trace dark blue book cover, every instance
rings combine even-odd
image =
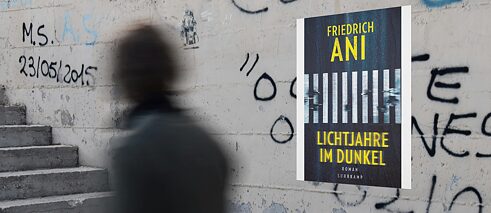
[[[298,133],[297,138],[297,180],[402,188],[411,188],[411,149],[410,122],[411,117],[410,82],[411,26],[410,6],[398,7],[309,18],[297,20],[297,77],[298,81],[297,120]]]

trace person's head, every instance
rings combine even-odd
[[[117,46],[115,62],[115,68],[114,73],[116,82],[121,88],[125,96],[131,100],[138,103],[154,97],[163,95],[167,91],[171,90],[172,85],[177,77],[177,67],[174,52],[157,28],[149,25],[143,25],[131,31],[121,40]]]

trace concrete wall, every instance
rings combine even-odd
[[[328,0],[214,0],[151,1],[147,0],[0,0],[0,84],[6,85],[10,103],[21,103],[27,106],[29,123],[47,124],[53,126],[54,140],[59,143],[79,145],[81,154],[81,162],[86,165],[105,166],[108,144],[118,132],[112,127],[125,107],[121,102],[112,100],[116,92],[111,81],[110,49],[113,42],[129,24],[145,22],[171,26],[169,32],[177,42],[186,79],[180,84],[182,104],[188,108],[196,110],[195,116],[214,127],[214,132],[237,163],[232,169],[233,183],[229,206],[236,212],[482,212],[491,211],[491,165],[491,124],[488,120],[491,110],[489,61],[491,45],[491,5],[489,0]],[[288,121],[295,123],[295,99],[291,89],[295,76],[295,18],[402,5],[413,4],[413,145],[413,190],[402,190],[317,183],[295,181],[295,130],[288,125]],[[458,83],[458,88],[448,88],[431,84],[432,75],[440,82],[449,84]],[[23,36],[23,23],[28,30],[32,24],[32,36]],[[182,30],[190,33],[188,38],[181,37]],[[195,19],[195,32],[191,27]],[[191,20],[184,25],[182,20]]]

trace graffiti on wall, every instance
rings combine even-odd
[[[95,78],[94,73],[99,69],[95,66],[89,65],[83,63],[79,65],[67,64],[63,59],[57,60],[48,59],[40,55],[39,56],[22,54],[18,59],[18,63],[20,64],[19,73],[24,76],[30,78],[46,78],[54,80],[54,81],[69,84],[77,84],[83,86],[89,86],[95,84]],[[29,23],[24,22],[22,25],[22,42],[35,47],[43,47],[47,45],[54,45],[56,40],[53,36],[48,34],[45,29],[47,27],[43,24],[36,25],[31,22]]]
[[[426,135],[421,129],[415,116],[412,117],[412,124],[413,128],[420,136],[423,146],[430,157],[434,157],[436,152],[436,143],[439,139],[441,148],[450,156],[455,157],[465,157],[470,156],[470,152],[465,150],[461,152],[452,151],[444,142],[446,137],[450,134],[457,134],[467,136],[472,134],[471,130],[456,128],[456,121],[460,119],[472,119],[477,117],[477,113],[471,112],[472,113],[458,114],[450,113],[447,123],[444,128],[438,127],[439,113],[435,113],[433,127],[432,142],[429,146],[426,140]],[[448,75],[460,75],[469,73],[469,67],[446,67],[444,68],[435,68],[429,72],[429,83],[427,87],[427,98],[431,101],[454,105],[459,103],[458,97],[446,98],[435,94],[440,89],[451,89],[455,90],[461,88],[461,82],[442,82],[437,80],[437,76]],[[443,211],[447,212],[452,210],[459,199],[465,195],[469,195],[475,199],[475,207],[478,213],[484,212],[483,198],[481,193],[475,186],[466,186],[459,190],[451,196],[451,200],[445,203],[439,199],[434,198],[435,193],[438,182],[437,173],[431,177],[431,183],[427,197],[427,205],[425,209],[426,213],[432,212],[432,205],[435,201],[443,205]],[[408,208],[399,208],[397,203],[405,201],[400,201],[401,194],[400,190],[396,189],[393,197],[385,201],[376,202],[373,206],[378,210],[382,210],[387,212],[406,213],[413,213],[418,211]],[[333,193],[338,202],[344,207],[348,208],[362,205],[365,201],[368,188],[357,186],[356,187],[361,197],[349,200],[338,193]],[[429,61],[431,54],[423,54],[412,57],[413,63]],[[489,133],[486,127],[487,121],[491,116],[491,112],[484,117],[480,131],[485,135]],[[475,157],[491,157],[491,155],[476,152]],[[339,184],[334,184],[333,191],[339,192]],[[439,128],[444,130],[438,133]]]
[[[450,185],[461,178],[455,173],[451,173],[449,178],[442,172],[427,172],[417,187],[423,189],[422,194],[418,194],[423,202],[423,206],[410,206],[403,190],[392,190],[388,198],[376,197],[374,202],[371,198],[371,188],[333,184],[331,188],[334,192],[330,195],[333,201],[340,204],[336,207],[341,212],[349,212],[349,208],[365,206],[375,212],[440,212],[444,211],[457,212],[456,207],[462,204],[465,198],[465,205],[476,210],[468,212],[484,212],[490,207],[484,204],[488,191],[477,186],[480,182],[472,184],[462,182],[458,185],[454,184],[455,189],[450,192],[441,187],[446,184]],[[443,113],[436,110],[431,112],[432,122],[426,125],[420,121],[424,120],[416,114],[412,118],[412,132],[417,138],[413,139],[417,147],[422,149],[426,158],[426,152],[430,158],[436,161],[450,158],[466,160],[485,159],[491,157],[491,150],[485,151],[481,149],[474,151],[467,147],[460,149],[453,147],[449,141],[451,137],[460,136],[472,142],[474,136],[480,134],[486,137],[491,137],[491,112],[479,112],[471,108],[464,112]],[[24,23],[22,27],[22,42],[36,48],[60,44],[56,38],[57,36],[62,43],[71,41],[90,46],[98,42],[97,19],[89,14],[76,19],[69,11],[63,17],[59,36],[50,35],[45,24]],[[18,59],[20,74],[29,78],[46,78],[61,83],[86,86],[95,84],[94,76],[97,71],[97,67],[84,64],[68,64],[65,59],[50,59],[45,55],[21,55]],[[427,71],[424,85],[425,93],[421,94],[425,99],[440,106],[446,106],[458,109],[465,100],[462,90],[464,84],[462,78],[472,74],[472,66],[465,64],[437,66]],[[261,64],[265,59],[264,55],[257,53],[247,53],[237,66],[242,75],[251,80],[251,90],[247,97],[259,104],[273,103],[283,94],[288,94],[295,99],[296,78],[288,82],[276,81],[277,77],[269,71],[261,70]],[[290,119],[281,113],[268,120],[268,127],[265,132],[269,133],[273,142],[280,144],[292,142],[295,130]],[[185,48],[198,48],[199,40],[197,29],[197,22],[191,10],[185,12],[182,20],[177,21],[181,28],[181,34]],[[261,5],[260,1],[253,1],[259,4],[253,4],[245,0],[231,0],[229,7],[238,13],[253,14],[263,14],[275,10],[267,4]],[[444,7],[462,2],[462,0],[420,0],[421,4],[429,8]],[[32,0],[12,0],[0,2],[0,9],[11,8]],[[413,56],[413,63],[425,63],[431,60],[430,53]],[[278,0],[279,4],[288,4],[295,5],[296,0]],[[477,122],[481,128],[473,129],[468,127],[468,122]],[[73,124],[73,117],[64,116],[60,111],[61,116],[66,118],[67,125]],[[347,188],[356,190],[355,194],[343,194],[342,191]],[[288,83],[289,91],[281,89],[281,83]],[[437,153],[449,158],[436,159]],[[274,209],[275,204],[273,200],[273,204],[266,209]],[[441,200],[442,193],[449,200]],[[73,22],[80,19],[81,23]]]
[[[469,129],[458,128],[457,125],[464,120],[475,119],[479,119],[481,129],[479,130],[483,135],[490,136],[489,132],[487,129],[487,122],[491,116],[491,112],[485,115],[480,120],[477,112],[459,113],[457,114],[451,112],[447,119],[440,119],[440,113],[435,113],[433,118],[433,127],[431,135],[431,144],[427,140],[426,135],[429,135],[426,131],[422,130],[415,116],[412,117],[412,128],[419,134],[425,149],[428,153],[430,157],[435,157],[438,140],[441,148],[449,155],[455,157],[465,157],[470,156],[471,153],[467,150],[457,151],[451,149],[445,142],[445,137],[452,134],[456,135],[460,135],[468,137],[471,136],[473,131]],[[469,67],[464,66],[462,67],[453,67],[435,68],[431,70],[429,84],[428,82],[426,95],[429,100],[445,104],[458,105],[459,103],[459,97],[443,97],[437,93],[441,90],[454,90],[456,95],[458,90],[462,87],[461,82],[448,82],[440,81],[439,77],[450,75],[458,77],[469,72]],[[420,56],[416,56],[412,61],[427,61],[430,57],[428,53]],[[475,157],[480,158],[487,157],[491,157],[490,153],[475,152]],[[446,120],[447,122],[444,127],[439,126],[438,124],[440,120]],[[439,132],[442,128],[444,131]]]
[[[341,191],[340,188],[342,185],[334,184],[333,190],[335,191],[334,196],[341,206],[347,208],[359,206],[366,203],[367,194],[369,189],[367,187],[353,186],[343,185],[344,187],[355,187],[359,193],[359,197],[348,198],[337,192]],[[445,212],[451,211],[454,206],[462,196],[466,194],[472,194],[475,198],[477,212],[482,213],[484,209],[483,200],[481,193],[474,187],[468,186],[462,189],[451,196],[453,198],[447,203],[441,203],[441,200],[435,199],[442,204]],[[401,193],[399,189],[395,189],[394,196],[384,201],[375,202],[373,205],[375,209],[388,212],[399,213],[414,213],[418,211],[410,208],[403,209],[398,207],[399,202],[403,202],[405,201],[400,201]],[[435,186],[438,184],[437,179],[437,175],[433,175],[431,178],[431,183],[427,197],[427,203],[425,207],[425,212],[427,213],[432,212],[432,205],[435,201],[434,195],[435,193]]]
[[[422,1],[427,7],[432,8],[442,7],[453,3],[461,2],[463,0],[422,0]]]
[[[269,7],[265,6],[266,7],[262,7],[255,9],[245,8],[247,7],[243,6],[239,3],[238,4],[238,0],[232,0],[232,4],[240,11],[247,14],[258,14],[266,12],[269,10]],[[287,4],[298,1],[296,0],[280,0],[280,2],[284,4]]]
[[[448,121],[444,128],[438,127],[439,113],[435,113],[431,146],[426,142],[426,136],[422,131],[415,116],[412,117],[413,131],[415,130],[419,134],[424,147],[430,157],[434,157],[436,150],[436,142],[440,139],[440,145],[451,157],[465,157],[470,155],[469,151],[456,152],[447,147],[444,142],[445,138],[450,134],[458,134],[466,136],[471,135],[472,131],[465,129],[460,129],[456,127],[455,121],[461,119],[470,119],[478,117],[476,112],[460,114],[450,113]],[[445,68],[436,68],[429,72],[429,83],[427,87],[427,98],[432,101],[448,104],[459,104],[459,97],[445,98],[435,94],[438,89],[461,89],[461,82],[442,82],[437,80],[437,76],[448,75],[469,74],[469,67],[447,67]],[[451,211],[460,198],[466,194],[472,194],[475,198],[476,208],[479,213],[484,211],[483,199],[481,194],[478,189],[473,186],[466,186],[451,196],[453,198],[447,203],[442,203],[444,212]],[[397,207],[398,202],[401,194],[400,190],[396,189],[393,197],[385,201],[381,201],[374,204],[375,209],[380,210],[384,210],[388,212],[407,213],[417,212],[412,209],[402,209]],[[365,202],[367,190],[367,188],[361,188],[357,185],[357,189],[361,197],[351,200],[347,200],[337,193],[333,193],[340,204],[344,207],[352,207],[360,205]],[[427,205],[425,209],[427,213],[431,212],[431,208],[434,201],[435,187],[437,184],[438,178],[435,173],[431,178],[431,183],[428,194]],[[430,54],[423,54],[412,57],[413,63],[429,61]],[[485,136],[488,132],[486,128],[486,124],[491,114],[487,114],[483,120],[481,131]],[[490,157],[490,155],[478,152],[474,155],[477,157]],[[333,191],[339,191],[338,184],[334,184]],[[444,129],[440,134],[438,131],[439,129]]]
[[[361,206],[370,205],[382,212],[407,213],[419,212],[416,208],[408,207],[402,204],[407,200],[401,200],[401,190],[395,189],[390,197],[386,199],[382,198],[372,203],[368,203],[367,199],[370,187],[353,186],[333,184],[333,193],[331,193],[341,206],[340,212],[345,212],[343,208],[349,209]],[[439,140],[440,147],[450,156],[455,157],[462,157],[471,156],[469,151],[457,152],[448,147],[445,142],[445,138],[453,134],[468,136],[472,134],[471,130],[457,127],[459,123],[457,121],[468,119],[475,119],[479,115],[475,112],[460,114],[450,113],[445,126],[438,126],[440,114],[435,112],[435,119],[433,129],[433,134],[431,135],[432,143],[428,144],[427,139],[427,135],[418,123],[416,116],[412,116],[412,128],[420,137],[423,146],[430,157],[434,157],[437,149],[436,145]],[[470,185],[465,185],[459,188],[450,195],[450,200],[446,201],[433,197],[437,192],[440,194],[440,190],[445,190],[443,193],[449,193],[445,189],[440,189],[435,186],[445,185],[438,178],[438,174],[434,174],[429,177],[426,206],[419,208],[424,208],[426,213],[441,211],[440,207],[446,212],[451,212],[457,204],[463,204],[458,201],[464,197],[474,199],[473,204],[470,208],[474,208],[480,213],[484,212],[483,196],[477,187]],[[452,105],[458,105],[460,102],[459,97],[445,97],[440,94],[442,90],[449,90],[454,91],[459,90],[462,86],[461,82],[443,81],[441,77],[448,75],[466,75],[470,73],[470,68],[466,66],[459,66],[455,67],[437,67],[428,72],[427,97],[429,101]],[[254,97],[256,101],[272,101],[275,97],[277,92],[275,80],[268,73],[264,73],[258,78],[257,82],[264,81],[273,88],[267,96],[257,96],[258,82],[254,87]],[[258,53],[255,57],[251,57],[252,54],[247,53],[245,61],[239,69],[239,71],[247,71],[246,76],[252,73],[257,66],[260,57]],[[294,128],[288,118],[282,115],[274,122],[270,133],[274,142],[279,143],[286,143],[292,139],[293,135],[285,140],[278,140],[275,136],[273,130],[277,124],[281,122],[290,128],[292,133],[294,132]],[[487,122],[491,116],[491,112],[484,116],[480,130],[484,136],[491,136],[491,129],[487,129]],[[421,63],[429,61],[431,57],[430,54],[420,54],[412,57],[413,63]],[[341,192],[346,187],[350,188],[354,187],[357,192],[348,196],[344,196]],[[294,98],[296,98],[295,90],[296,78],[290,83],[290,95]],[[486,153],[476,152],[474,157],[491,157],[491,154]],[[451,182],[458,182],[459,178],[454,175],[448,180],[453,187],[456,187]],[[470,202],[466,199],[466,203]]]
[[[98,23],[96,18],[91,14],[93,13],[88,13],[82,16],[81,23],[72,23],[72,12],[68,11],[64,13],[63,28],[61,39],[64,42],[69,40],[67,39],[71,39],[72,41],[77,43],[82,42],[86,45],[91,46],[95,45],[97,41],[99,35],[96,29],[99,28],[100,23]],[[81,37],[87,38],[83,40]]]
[[[253,94],[254,100],[262,102],[266,102],[274,100],[278,92],[276,83],[272,76],[265,72],[259,76],[254,85]],[[295,132],[293,124],[288,117],[284,115],[280,115],[273,123],[272,127],[269,131],[270,136],[273,141],[277,143],[282,144],[286,143],[292,140]],[[252,60],[251,54],[247,52],[245,60],[239,69],[240,73],[247,70],[246,75],[247,78],[254,70],[258,64],[260,56],[257,52]],[[294,88],[295,80],[293,80],[289,92],[292,97],[296,98],[293,92]],[[288,132],[286,133],[276,130],[279,129],[288,129]],[[271,88],[268,90],[263,88]],[[266,86],[260,86],[262,85],[268,85]]]
[[[181,26],[181,37],[184,41],[185,50],[186,49],[194,49],[198,48],[197,43],[199,42],[199,38],[197,32],[197,26],[196,28],[197,23],[195,19],[194,14],[191,10],[186,10],[185,13]]]

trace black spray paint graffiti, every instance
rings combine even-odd
[[[279,1],[285,4],[291,3],[296,1],[298,0],[281,0]]]
[[[277,94],[277,86],[275,81],[268,73],[264,72],[257,80],[254,87],[253,93],[255,100],[264,102],[273,100]],[[288,142],[292,140],[294,135],[294,128],[292,123],[288,117],[282,115],[276,120],[275,120],[270,130],[270,135],[273,141],[277,143],[283,144]],[[250,61],[252,64],[249,68],[246,74],[246,78],[250,75],[255,68],[258,63],[260,58],[259,54],[257,53],[253,63],[249,53],[247,53],[245,62],[241,66],[239,69],[240,73],[245,70]],[[277,126],[281,124],[287,124],[289,131],[286,135],[287,135],[287,139],[280,139],[276,136],[281,133],[276,133]],[[259,92],[260,84],[265,84],[269,85],[272,89],[270,93],[268,91],[265,96],[264,93]],[[296,79],[294,79],[291,86],[290,90],[290,94],[296,98],[296,96],[293,92]]]
[[[64,63],[63,60],[54,60],[44,59],[40,56],[36,57],[32,56],[21,55],[18,60],[21,65],[20,72],[18,72],[26,77],[39,79],[37,78],[43,77],[56,80],[56,82],[61,82],[69,84],[75,83],[84,86],[89,86],[95,84],[95,78],[93,74],[98,68],[94,66],[83,64],[76,68],[68,63]],[[49,43],[54,44],[54,39],[51,39],[49,35],[44,32],[45,26],[44,24],[35,27],[32,22],[28,24],[24,23],[22,25],[22,41],[28,43],[33,46],[40,46],[42,47],[48,45]],[[37,29],[34,34],[34,29]]]
[[[452,151],[445,143],[445,137],[450,134],[456,134],[466,136],[470,136],[473,132],[467,129],[457,128],[456,125],[457,121],[476,118],[479,115],[475,112],[459,114],[451,113],[441,134],[439,132],[440,127],[438,125],[440,118],[440,113],[435,113],[433,121],[433,133],[431,137],[432,143],[428,144],[426,136],[417,121],[416,117],[412,116],[412,129],[418,133],[424,146],[430,157],[434,157],[436,153],[436,142],[440,139],[440,145],[450,156],[459,157],[469,156],[470,152],[466,150],[459,152]],[[430,92],[433,84],[435,88],[454,89],[460,89],[460,83],[442,83],[435,82],[436,76],[454,73],[469,73],[468,67],[457,67],[453,68],[434,69],[435,71],[431,73],[431,78],[429,88]],[[467,186],[453,195],[452,201],[448,204],[443,206],[445,212],[451,211],[459,198],[465,194],[470,193],[476,196],[478,204],[478,213],[484,212],[483,199],[478,189],[471,186]],[[407,209],[397,209],[397,203],[400,199],[400,191],[397,189],[394,197],[386,201],[375,203],[374,207],[379,210],[383,210],[387,212],[408,213],[416,212],[415,210]],[[338,192],[338,184],[334,184],[334,195],[339,202],[345,207],[349,207],[361,205],[366,200],[362,198],[366,196],[366,191],[362,190],[358,187],[361,198],[356,198],[351,201],[341,198]],[[428,203],[426,207],[426,213],[430,212],[434,198],[435,188],[437,181],[437,176],[433,174],[431,181],[431,185],[429,189]],[[486,136],[491,136],[491,131],[487,129],[487,123],[491,115],[489,112],[484,118],[481,125],[481,133]],[[430,96],[431,92],[427,94],[430,100],[448,104],[458,104],[459,101],[457,97],[451,99],[439,98],[448,101],[434,100],[440,97]],[[412,57],[413,62],[429,61],[430,57],[429,53]],[[491,154],[484,154],[477,152],[475,157],[491,157]]]
[[[449,206],[448,211],[451,211],[453,206],[454,206],[455,202],[462,194],[470,192],[475,194],[478,199],[478,212],[481,213],[483,212],[483,202],[482,197],[480,193],[476,188],[469,186],[470,187],[466,187],[460,191],[455,194]],[[430,212],[430,209],[433,197],[435,186],[437,182],[437,177],[435,174],[432,178],[432,184],[430,193],[428,201],[428,205],[426,211],[428,213]]]
[[[489,136],[491,136],[491,132],[489,132],[486,128],[487,121],[488,121],[491,116],[491,113],[489,113],[484,117],[481,127],[481,131],[484,135]]]
[[[449,103],[455,104],[459,104],[459,99],[457,97],[451,98],[445,98],[437,97],[433,95],[432,90],[433,86],[437,88],[458,89],[461,87],[461,84],[457,82],[458,83],[448,83],[437,81],[435,82],[437,76],[443,76],[449,74],[464,73],[468,73],[470,68],[466,67],[453,67],[451,68],[446,68],[440,69],[436,68],[431,71],[431,75],[430,82],[427,89],[427,95],[430,100]]]
[[[430,188],[430,192],[429,196],[428,203],[426,210],[427,213],[431,212],[430,211],[431,203],[432,203],[431,201],[433,200],[433,196],[435,188],[437,177],[436,175],[433,175],[432,180],[432,184]]]
[[[93,66],[88,66],[84,64],[81,65],[79,70],[75,69],[69,64],[64,64],[63,60],[57,61],[50,61],[43,59],[39,56],[37,58],[32,56],[27,57],[23,55],[18,60],[21,65],[20,73],[27,77],[35,78],[44,77],[57,80],[55,82],[61,82],[69,84],[74,83],[79,83],[83,86],[89,86],[95,84],[95,79],[92,71],[97,71],[97,67]]]
[[[274,123],[272,127],[271,126],[270,134],[271,138],[277,143],[281,143],[281,144],[289,142],[293,138],[294,134],[294,128],[290,120],[286,117],[282,115],[274,122]],[[274,130],[277,125],[281,123],[285,123],[289,126],[288,127],[290,130],[288,134],[288,138],[287,138],[283,140],[277,139],[274,133]]]
[[[340,193],[334,193],[335,198],[340,202],[342,206],[350,207],[357,206],[364,202],[367,196],[367,191],[366,189],[362,189],[360,186],[356,186],[357,188],[357,190],[362,191],[361,197],[353,201],[348,201],[345,199],[341,197]],[[339,192],[339,184],[334,184],[334,188],[332,189],[336,192]]]
[[[254,91],[254,96],[256,100],[261,101],[269,101],[275,98],[277,91],[276,83],[275,82],[271,76],[265,72],[258,79],[255,84]],[[260,97],[259,94],[258,90],[259,84],[263,81],[268,81],[272,88],[272,90],[271,94],[266,96]],[[246,74],[247,78],[249,76],[256,66],[260,58],[259,54],[256,54],[256,57],[252,65],[249,69]],[[247,64],[248,64],[250,58],[250,54],[248,53],[247,52],[245,61],[242,65],[239,70],[242,72]]]
[[[22,41],[26,43],[26,37],[30,39],[29,43],[36,47],[36,44],[40,46],[44,46],[48,44],[49,43],[49,39],[47,35],[42,31],[44,31],[45,25],[44,24],[37,27],[36,36],[33,33],[33,24],[29,23],[28,28],[26,24],[27,23],[23,23],[22,30]],[[55,41],[51,40],[51,44],[55,43],[53,42]],[[41,39],[42,41],[37,40],[37,39]]]
[[[266,73],[263,73],[256,82],[255,84],[254,91],[254,96],[256,100],[261,101],[269,101],[274,99],[275,98],[277,93],[277,89],[276,84],[270,75]],[[261,81],[268,81],[271,85],[273,89],[272,92],[269,96],[259,97],[258,92],[258,88]]]
[[[447,123],[441,135],[439,135],[438,130],[439,129],[438,125],[440,114],[435,112],[433,124],[433,128],[432,141],[430,146],[424,137],[428,134],[425,134],[422,130],[415,117],[412,117],[412,128],[416,130],[419,135],[426,150],[431,157],[434,157],[436,153],[436,141],[440,138],[440,145],[444,151],[445,151],[450,155],[456,157],[465,157],[470,155],[469,151],[463,151],[459,153],[453,151],[445,145],[444,141],[446,136],[450,134],[458,134],[466,136],[470,136],[473,132],[471,130],[463,129],[457,129],[454,124],[457,120],[462,119],[477,118],[477,113],[456,114],[452,113],[450,115]],[[489,154],[482,154],[478,152],[475,157],[491,157]],[[483,121],[482,125],[486,127],[487,117]]]
[[[290,95],[294,98],[296,99],[297,98],[295,90],[295,87],[297,79],[296,77],[292,82],[290,88]]]
[[[255,10],[251,10],[243,8],[243,7],[236,3],[236,0],[232,0],[232,2],[234,5],[235,6],[241,11],[248,14],[256,14],[266,12],[268,11],[268,7],[265,7],[261,9]]]
[[[256,58],[253,64],[250,68],[246,74],[246,76],[250,76],[249,75],[255,67],[257,63],[259,60],[259,54],[256,54]],[[244,68],[247,64],[249,61],[250,55],[251,54],[247,53],[246,58],[246,60],[242,66],[241,65],[240,71],[242,72]]]
[[[430,55],[428,54],[424,54],[420,55],[414,56],[412,58],[412,62],[427,61],[430,59]]]
[[[425,132],[421,128],[415,116],[412,117],[412,129],[418,133],[424,146],[430,157],[434,157],[436,153],[436,144],[438,139],[441,147],[448,155],[455,157],[465,157],[470,156],[470,152],[467,150],[462,150],[459,152],[453,151],[445,142],[446,135],[453,134],[468,136],[472,135],[472,131],[467,129],[460,129],[455,126],[455,122],[460,120],[477,118],[478,114],[474,111],[469,113],[457,114],[451,113],[446,124],[441,135],[438,130],[441,129],[438,125],[440,117],[439,113],[434,113],[433,126],[433,132],[431,138],[431,144],[428,143]],[[447,104],[459,104],[459,100],[458,97],[446,98],[435,95],[433,91],[434,88],[447,89],[461,89],[461,82],[442,82],[436,80],[438,76],[442,76],[456,74],[469,74],[469,67],[450,67],[446,68],[436,68],[431,71],[429,83],[427,89],[427,96],[429,100]],[[491,136],[486,128],[491,112],[483,118],[481,125],[481,133],[486,136]],[[425,54],[413,57],[413,61],[425,61],[429,60],[430,56],[429,54]],[[491,157],[491,154],[484,154],[480,152],[476,152],[475,157],[480,158]]]
[[[434,157],[436,153],[436,142],[438,133],[438,129],[437,125],[434,125],[433,130],[432,140],[432,144],[430,145],[429,146],[425,138],[425,135],[420,128],[415,117],[413,115],[412,117],[412,129],[416,128],[416,130],[420,136],[421,139],[424,146],[430,157]],[[434,124],[437,124],[438,122],[439,115],[437,112],[434,117]]]
[[[366,189],[362,189],[360,186],[356,186],[358,191],[360,191],[359,197],[353,198],[352,200],[348,200],[342,197],[339,191],[339,184],[334,184],[334,188],[332,189],[336,192],[333,193],[335,197],[340,204],[345,207],[355,207],[360,205],[364,203],[366,199],[368,191]],[[397,210],[396,204],[400,199],[400,190],[396,188],[395,195],[387,201],[378,202],[374,204],[375,209],[379,210],[383,210],[387,212],[400,213],[414,213],[416,210]],[[475,194],[477,199],[478,205],[478,212],[482,213],[484,208],[483,204],[483,200],[481,194],[475,187],[469,186],[459,191],[454,195],[452,200],[448,206],[448,209],[444,209],[444,212],[451,211],[456,202],[459,197],[466,193],[471,193]],[[429,195],[428,198],[428,203],[425,210],[426,213],[430,212],[433,201],[433,196],[435,191],[435,187],[437,183],[437,176],[433,175],[432,177]],[[446,205],[442,205],[445,207]]]
[[[199,39],[196,26],[197,24],[196,20],[195,20],[193,12],[189,10],[186,10],[185,13],[182,23],[181,28],[181,36],[185,43],[183,44],[185,45],[187,49],[195,49],[200,47],[196,46],[197,42],[198,44]]]
[[[268,7],[264,7],[259,9],[251,10],[253,9],[247,9],[237,3],[237,0],[232,0],[233,5],[239,9],[242,12],[249,14],[257,14],[266,12],[270,9]],[[280,0],[281,3],[286,4],[288,4],[296,1],[298,0]]]
[[[479,204],[478,203],[479,209],[479,211],[477,212],[482,213],[483,211],[483,202],[482,197],[477,189],[473,187],[466,187],[455,195],[454,198],[453,198],[448,210],[451,211],[452,208],[454,204],[458,197],[465,193],[469,192],[473,193],[477,196]]]
[[[411,210],[409,211],[403,211],[395,210],[388,208],[390,206],[400,199],[400,190],[398,189],[396,189],[396,193],[395,197],[394,197],[387,201],[378,203],[375,204],[375,208],[380,210],[384,210],[388,212],[406,213],[413,213],[415,212]]]

